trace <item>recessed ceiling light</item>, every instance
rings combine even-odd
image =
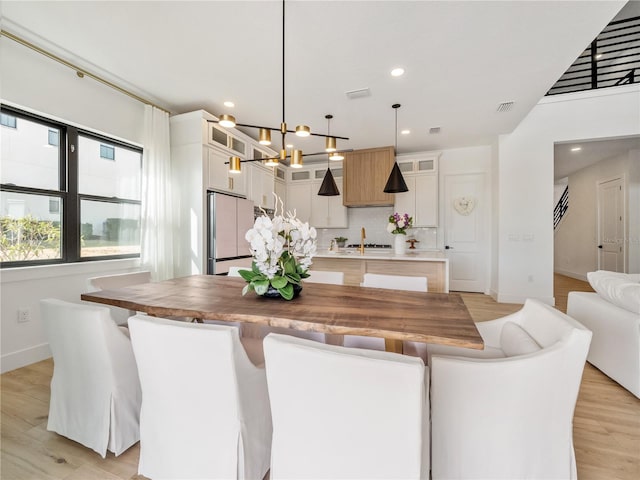
[[[293,144],[286,144],[286,147],[289,148],[293,148]]]
[[[581,147],[575,147],[571,148],[571,150],[572,152],[576,152],[581,151]]]
[[[411,133],[410,130],[406,129],[404,130],[402,130],[401,133],[403,135],[407,135]]]
[[[597,53],[594,58],[597,59],[599,59],[603,57],[603,54],[601,53]]]
[[[396,68],[395,68],[391,71],[391,75],[395,77],[402,76],[405,72],[404,68],[398,67]]]
[[[227,107],[231,108],[235,106],[234,102],[229,101],[225,101],[224,104],[225,107]]]

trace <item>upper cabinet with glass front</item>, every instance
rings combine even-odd
[[[427,152],[423,153],[397,156],[396,160],[408,186],[409,191],[395,194],[395,200],[394,207],[396,211],[405,212],[414,217],[414,227],[433,227],[438,226],[438,162],[441,152]]]

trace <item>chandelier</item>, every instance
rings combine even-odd
[[[266,166],[275,166],[290,157],[290,168],[300,168],[303,164],[303,157],[329,153],[332,160],[339,160],[343,158],[339,153],[351,150],[336,150],[336,139],[345,140],[350,138],[335,135],[316,133],[312,132],[307,125],[297,125],[294,130],[289,130],[285,120],[285,0],[282,0],[282,121],[279,127],[273,127],[238,123],[233,115],[225,114],[219,116],[217,120],[206,120],[211,123],[218,123],[221,127],[232,128],[238,126],[258,129],[259,143],[263,145],[271,145],[271,131],[281,133],[281,148],[278,156],[256,158],[244,160],[234,155],[224,164],[229,164],[229,173],[241,173],[241,163],[259,161],[264,161]],[[286,133],[293,133],[300,137],[316,136],[325,138],[325,151],[305,154],[299,149],[292,149],[288,152],[286,148]]]

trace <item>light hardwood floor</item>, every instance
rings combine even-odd
[[[53,366],[51,360],[47,360],[1,375],[1,434],[0,479],[5,480],[57,479],[74,480],[91,480],[144,479],[136,474],[139,451],[139,443],[117,458],[110,452],[104,460],[96,453],[72,441],[46,430],[50,382]],[[574,437],[579,479],[584,480],[635,480],[640,478],[640,400],[587,363],[574,417]],[[498,304],[485,295],[464,293],[463,297],[474,319],[481,322],[517,311],[521,306],[516,304]],[[588,283],[556,275],[554,292],[558,309],[565,311],[568,292],[573,290],[590,291]]]

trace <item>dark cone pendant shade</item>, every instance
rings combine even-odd
[[[394,165],[390,175],[384,188],[384,193],[399,193],[406,192],[409,190],[404,179],[397,163],[398,162],[394,162]]]
[[[332,173],[330,169],[328,168],[318,193],[319,196],[336,196],[340,195],[337,185],[335,181]]]
[[[394,165],[391,172],[383,191],[386,193],[398,193],[407,192],[408,188],[397,163],[397,161],[394,161]],[[397,112],[401,105],[399,104],[391,105],[395,112],[395,146],[394,151],[397,151]]]

